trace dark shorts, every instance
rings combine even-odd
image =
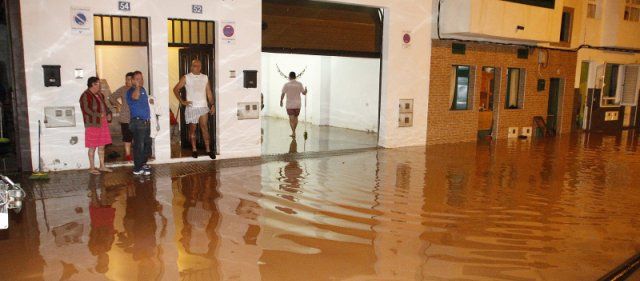
[[[122,141],[124,142],[131,143],[133,138],[132,134],[129,128],[129,124],[127,123],[121,123]]]
[[[287,110],[287,114],[290,116],[294,116],[298,117],[300,113],[300,109],[299,108],[297,109],[285,109]]]

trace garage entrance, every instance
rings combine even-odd
[[[377,8],[311,1],[265,0],[263,6],[262,101],[262,151],[264,155],[275,154],[364,148],[377,146],[379,124],[381,63],[383,11]],[[281,101],[284,85],[290,82],[291,73],[308,90],[306,95],[299,95],[287,93],[281,107]],[[291,113],[298,113],[287,109],[298,109],[299,113],[297,127],[293,131]],[[293,104],[287,100],[293,97]]]

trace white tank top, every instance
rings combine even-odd
[[[186,85],[185,85],[187,100],[192,102],[192,107],[208,107],[206,92],[206,86],[208,82],[208,76],[204,74],[197,75],[190,73],[185,75],[186,81]]]

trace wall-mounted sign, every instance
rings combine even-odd
[[[404,33],[403,31],[403,36],[402,40],[403,42],[403,46],[404,48],[408,48],[411,44],[412,37],[411,36],[411,32],[407,31],[405,31]]]
[[[121,11],[129,11],[131,10],[131,6],[130,2],[126,1],[119,1],[118,4],[118,10]]]
[[[71,27],[72,31],[75,31],[79,33],[87,32],[90,28],[90,24],[89,19],[91,19],[90,10],[87,8],[75,8],[71,7]]]
[[[201,5],[194,5],[196,4],[192,5],[192,13],[197,14],[202,14],[203,12],[203,6]]]
[[[227,21],[226,22],[222,22],[222,42],[229,44],[235,44],[236,31],[235,26],[235,22]]]

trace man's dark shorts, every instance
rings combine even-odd
[[[286,109],[289,116],[293,116],[298,117],[300,113],[300,109],[299,108],[297,109]]]
[[[121,123],[122,141],[124,142],[131,143],[133,138],[132,134],[129,128],[129,124],[127,123]]]

